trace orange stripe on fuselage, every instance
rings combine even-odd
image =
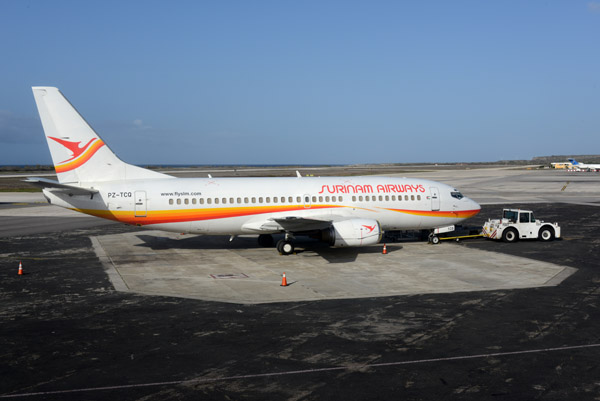
[[[98,140],[92,143],[87,150],[83,153],[76,159],[67,163],[59,165],[55,165],[56,173],[61,173],[69,171],[75,169],[79,167],[85,163],[103,146],[104,146],[104,142],[99,138]]]
[[[461,218],[468,218],[474,216],[481,211],[478,209],[473,210],[455,211],[433,211],[425,210],[423,211],[419,210],[397,209],[384,209],[387,210],[407,214],[420,216],[431,217],[438,217]]]
[[[98,210],[90,209],[72,209],[80,212],[102,218],[133,224],[143,225],[172,223],[209,220],[228,218],[239,217],[282,212],[306,210],[313,210],[346,207],[339,205],[313,205],[310,209],[306,208],[302,205],[284,205],[280,206],[269,206],[247,207],[194,209],[162,210],[154,211],[148,210],[145,217],[135,217],[133,211]]]
[[[218,208],[189,209],[157,210],[156,211],[148,210],[145,217],[135,217],[132,210],[127,211],[80,209],[72,209],[74,210],[94,216],[131,224],[145,225],[210,220],[284,212],[340,208],[348,207],[357,208],[353,206],[335,205],[314,205],[310,208],[306,208],[302,205],[282,205],[278,206],[261,206]],[[473,210],[452,212],[446,211],[425,211],[402,209],[384,209],[384,210],[420,216],[431,217],[460,218],[466,218],[471,217],[479,213],[479,210]]]

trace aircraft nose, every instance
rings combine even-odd
[[[470,203],[470,209],[474,211],[476,213],[472,214],[474,215],[478,214],[481,210],[481,206],[476,202],[473,200],[469,198],[468,199]]]

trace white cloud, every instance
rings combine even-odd
[[[600,2],[588,2],[588,9],[593,12],[600,12]]]
[[[137,119],[133,120],[133,122],[134,126],[138,129],[143,130],[151,129],[153,127],[146,125],[144,125],[142,120],[140,119]]]

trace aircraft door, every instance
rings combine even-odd
[[[431,209],[432,211],[436,211],[440,210],[440,201],[438,188],[434,187],[430,187]]]
[[[135,191],[135,195],[134,202],[135,203],[134,214],[135,217],[146,217],[147,215],[147,203],[146,192],[144,191]]]
[[[304,208],[311,208],[311,199],[310,195],[306,194],[304,195],[303,196],[304,204]]]

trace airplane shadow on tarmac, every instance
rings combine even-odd
[[[140,234],[135,236],[144,242],[134,246],[145,247],[155,250],[178,249],[215,250],[238,250],[262,248],[258,243],[256,237],[239,237],[230,242],[228,236],[181,236],[181,238],[175,238]],[[326,260],[330,263],[347,263],[355,261],[359,254],[371,254],[382,253],[383,244],[379,244],[366,247],[331,248],[326,244],[316,240],[301,238],[297,238],[294,242],[296,249],[295,254],[301,254],[305,257],[320,257]],[[402,249],[401,244],[391,244],[387,246],[387,253],[392,253]],[[284,236],[274,236],[275,243]],[[272,247],[274,255],[278,252]],[[290,258],[295,255],[289,255]]]

